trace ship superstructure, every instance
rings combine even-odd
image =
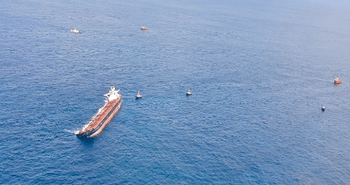
[[[114,86],[110,86],[110,89],[108,93],[103,96],[106,96],[105,105],[101,108],[100,108],[96,114],[88,124],[83,127],[81,131],[77,131],[75,134],[79,137],[91,138],[99,135],[110,121],[112,120],[114,116],[119,110],[122,104],[122,97],[118,90],[116,90]]]

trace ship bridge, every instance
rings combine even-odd
[[[116,90],[114,86],[110,86],[110,88],[109,92],[104,95],[105,96],[107,97],[106,101],[111,101],[116,99],[119,98],[120,94],[119,93],[120,90]]]

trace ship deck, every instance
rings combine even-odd
[[[83,131],[83,132],[89,130],[97,128],[101,122],[111,111],[116,104],[117,103],[119,102],[121,98],[120,97],[107,103],[103,108],[93,119],[89,124]]]

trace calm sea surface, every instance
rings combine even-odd
[[[154,0],[119,1],[107,0],[98,1],[88,0],[3,0],[0,8],[0,184],[248,184],[350,184],[350,1],[303,0],[218,0],[168,1]],[[104,103],[103,93],[108,92],[109,85],[115,85],[124,97],[121,110],[98,138],[85,141],[76,137],[73,133],[87,123]],[[337,76],[344,81],[341,85],[333,85],[333,79]],[[134,100],[139,89],[144,97],[140,100]],[[69,33],[72,28],[80,29],[80,34]],[[192,97],[184,95],[189,87],[192,91]],[[141,26],[149,27],[149,31],[140,31]],[[321,105],[326,105],[326,111],[321,111]]]

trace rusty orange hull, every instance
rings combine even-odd
[[[336,84],[339,84],[343,82],[340,80],[334,80],[335,85]]]
[[[77,137],[82,137],[89,138],[98,136],[109,123],[118,112],[120,110],[122,103],[122,98],[120,95],[120,97],[114,100],[107,102],[99,111],[90,122],[89,124],[85,126],[82,130],[76,133]]]

